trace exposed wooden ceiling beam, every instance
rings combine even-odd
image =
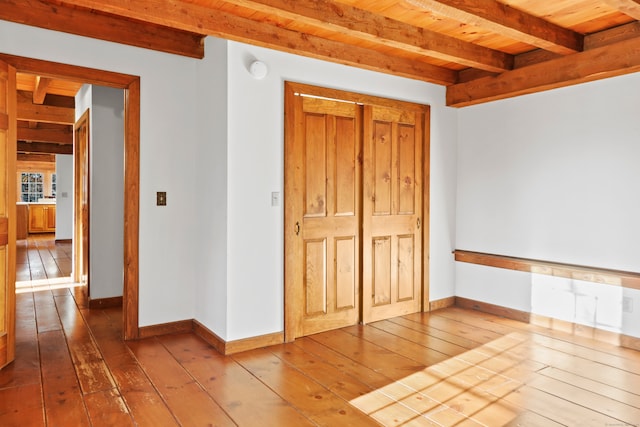
[[[57,95],[47,94],[46,99],[46,105],[69,108],[75,108],[75,97]],[[34,92],[22,90],[18,90],[17,95],[19,102],[29,102],[34,103],[33,99],[37,97]],[[37,104],[43,104],[42,102]]]
[[[250,9],[324,29],[330,28],[342,34],[347,32],[350,36],[421,54],[447,61],[459,63],[466,66],[491,71],[503,71],[511,69],[513,65],[513,56],[502,52],[477,45],[422,28],[411,25],[341,3],[325,0],[225,0],[225,2]]]
[[[74,7],[66,7],[60,4],[41,0],[22,1],[18,0],[0,0],[0,19],[38,27],[51,29],[113,42],[151,49],[196,58],[204,58],[204,47],[201,36],[193,32],[186,32],[141,22],[132,22],[113,16],[98,14],[90,10]]]
[[[44,105],[38,105],[34,104],[29,100],[25,100],[21,97],[18,97],[17,119],[25,121],[43,122],[47,123],[74,124],[75,120],[75,110],[71,108],[60,107]]]
[[[448,85],[456,82],[457,78],[455,71],[418,61],[395,57],[369,49],[357,47],[307,34],[300,33],[275,26],[263,24],[222,11],[190,3],[183,0],[139,0],[135,1],[123,0],[63,0],[63,3],[89,8],[138,20],[146,20],[156,24],[169,26],[187,31],[198,31],[214,36],[320,59],[434,83]]]
[[[17,126],[17,139],[22,141],[45,142],[70,145],[73,145],[73,132],[71,126],[62,126],[54,128],[45,128],[41,127],[35,128]]]
[[[33,97],[32,99],[34,104],[43,104],[47,94],[47,90],[52,80],[49,78],[38,76],[36,76],[35,83],[35,88],[33,92]]]
[[[37,154],[17,153],[17,160],[27,162],[43,162],[50,163],[55,162],[55,155],[49,154]]]
[[[532,93],[625,74],[640,71],[640,38],[632,38],[627,40],[551,60],[506,72],[494,77],[487,77],[463,83],[452,85],[447,88],[447,105],[457,107],[465,106]]]
[[[613,7],[627,15],[637,20],[640,20],[640,0],[606,0],[604,2]]]
[[[52,154],[73,154],[73,145],[63,145],[50,143],[38,142],[25,142],[19,140],[17,144],[17,151],[21,153],[29,153]]]
[[[407,2],[424,8],[430,11],[464,23],[486,29],[521,42],[560,54],[571,54],[582,50],[582,36],[575,32],[556,25],[541,18],[528,14],[503,3],[493,0],[406,0]]]

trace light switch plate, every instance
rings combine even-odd
[[[272,192],[271,195],[271,205],[272,207],[276,207],[280,205],[280,193],[278,192]]]
[[[157,196],[156,201],[157,206],[166,206],[167,202],[166,196],[166,192],[157,192]]]

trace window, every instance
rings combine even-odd
[[[37,202],[39,199],[44,197],[44,177],[43,173],[37,172],[21,172],[21,191],[20,200],[24,202]]]

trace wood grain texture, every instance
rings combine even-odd
[[[460,107],[537,92],[632,73],[640,70],[640,50],[637,38],[627,40],[567,56],[554,59],[506,72],[494,77],[486,77],[464,83],[457,84],[447,87],[447,106]]]
[[[65,0],[66,3],[102,11],[193,32],[204,32],[210,35],[307,56],[392,74],[444,84],[451,84],[456,80],[454,71],[446,68],[401,57],[392,58],[379,51],[359,46],[352,46],[308,33],[300,33],[278,26],[268,25],[218,9],[214,11],[209,7],[185,1],[177,0],[166,2],[160,8],[151,0],[139,1],[134,3],[118,0],[107,3],[95,0]]]
[[[601,341],[587,335],[522,322],[474,310],[450,307],[427,313],[416,313],[369,324],[353,326],[225,357],[193,332],[172,334],[125,343],[122,339],[121,308],[87,309],[81,292],[73,288],[18,294],[17,360],[0,372],[0,414],[3,426],[83,425],[104,426],[150,425],[157,426],[198,425],[358,425],[528,425],[535,426],[633,424],[640,415],[640,352]],[[99,361],[114,383],[88,382],[86,366]],[[46,319],[57,315],[62,328],[37,332],[36,318]]]
[[[624,287],[635,289],[640,289],[640,273],[606,269],[588,266],[584,266],[538,260],[513,257],[459,250],[455,250],[455,261],[464,262],[512,270],[529,272],[539,274],[548,275]]]
[[[3,1],[3,6],[0,10],[0,19],[56,30],[88,37],[181,55],[189,57],[200,58],[204,57],[204,48],[201,35],[140,22],[132,23],[119,19],[115,16],[101,15],[87,9],[67,7],[59,4],[55,5],[45,1],[31,1],[27,3],[20,1]]]

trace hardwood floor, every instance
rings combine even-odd
[[[309,336],[289,343],[223,357],[193,333],[177,334],[124,343],[121,339],[121,311],[113,308],[88,310],[83,287],[18,293],[17,298],[17,360],[0,372],[0,425],[5,426],[193,426],[204,425],[275,426],[367,426],[371,425],[406,426],[430,425],[451,426],[551,426],[560,425],[625,426],[638,425],[640,418],[640,352],[472,311],[452,307],[427,314],[416,314]]]
[[[72,244],[68,242],[56,243],[54,234],[50,233],[29,234],[28,239],[18,240],[16,246],[16,288],[18,292],[26,292],[36,289],[56,287],[60,285],[69,286],[72,267]]]

